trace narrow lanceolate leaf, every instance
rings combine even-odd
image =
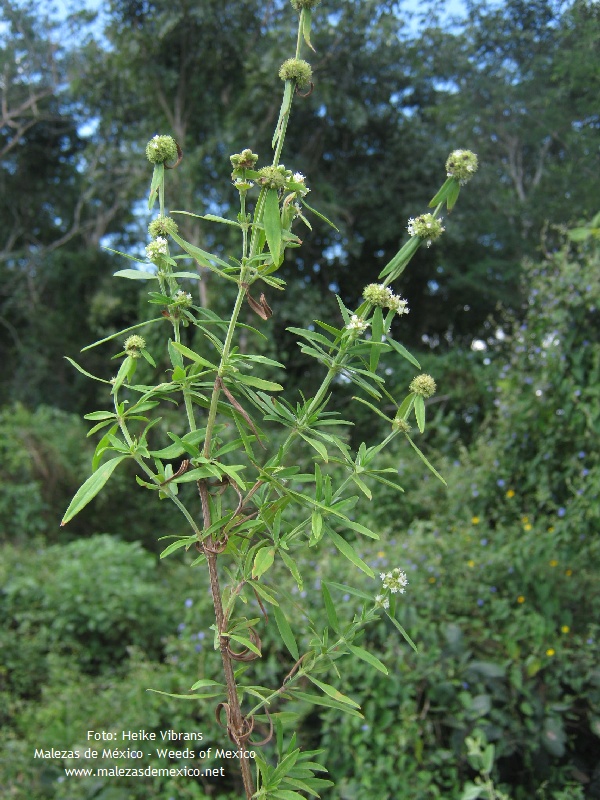
[[[394,340],[390,337],[387,337],[386,340],[401,356],[417,367],[417,369],[421,370],[421,366],[415,357],[402,345]]]
[[[158,196],[158,189],[164,179],[164,163],[156,163],[154,168],[148,203],[148,210],[152,210]]]
[[[178,342],[173,342],[172,344],[173,348],[193,361],[203,366],[216,370],[218,367],[202,357],[194,351]]]
[[[357,709],[360,709],[360,705],[330,685],[320,681],[313,676],[307,673],[306,677],[326,694],[338,702],[346,704]]]
[[[282,231],[278,195],[278,191],[272,188],[267,191],[264,206],[263,222],[268,246],[274,263],[278,264],[280,256]]]
[[[285,117],[289,114],[291,107],[293,96],[293,85],[291,81],[285,81],[284,93],[277,124],[275,130],[272,140],[272,148],[276,149],[280,137],[284,126]]]
[[[360,719],[365,719],[362,713],[344,703],[334,701],[332,698],[325,696],[312,694],[295,689],[293,689],[293,697],[309,703],[339,709],[352,716],[354,716]]]
[[[374,577],[374,574],[372,570],[357,554],[353,547],[342,537],[330,528],[326,526],[326,533],[333,542],[337,549],[350,561],[370,577]]]
[[[362,660],[374,667],[381,672],[386,675],[388,674],[388,670],[383,663],[368,651],[366,649],[349,644],[346,645],[352,653]]]
[[[413,448],[417,453],[421,459],[434,475],[446,486],[448,485],[444,479],[430,463],[408,435],[405,436]]]
[[[321,589],[323,596],[326,611],[329,623],[333,630],[339,633],[340,628],[338,619],[334,604],[329,591],[326,585],[322,583]]]
[[[414,405],[415,415],[417,422],[418,427],[421,433],[423,433],[425,428],[425,406],[423,397],[420,395],[416,395],[414,399]]]
[[[419,652],[415,644],[407,633],[401,625],[397,621],[392,615],[387,612],[386,611],[386,615],[394,625],[414,651]]]
[[[118,271],[114,273],[114,277],[120,277],[133,280],[153,280],[157,279],[157,274],[142,270],[132,269],[124,269]]]
[[[312,15],[310,8],[302,8],[300,24],[305,42],[310,49],[316,52],[311,42],[310,38]]]
[[[279,632],[285,645],[292,656],[297,661],[299,658],[299,653],[297,644],[293,633],[291,627],[280,606],[277,606],[272,609]]]
[[[372,319],[372,342],[379,344],[381,341],[383,333],[383,313],[381,307],[376,307]],[[375,372],[378,365],[381,352],[381,348],[377,346],[372,346],[370,353],[370,363],[369,368],[371,372]]]
[[[262,547],[256,554],[254,561],[252,572],[252,578],[256,580],[269,570],[274,563],[275,547]]]
[[[449,176],[436,194],[429,203],[430,208],[435,206],[447,199],[451,191],[452,185],[457,182],[455,178]]]
[[[79,489],[73,498],[61,522],[61,526],[65,525],[85,507],[100,491],[106,483],[119,463],[128,456],[120,455],[106,462],[95,472],[91,475]]]
[[[234,381],[268,391],[282,391],[284,387],[279,384],[274,382],[249,376],[241,373],[236,373]]]

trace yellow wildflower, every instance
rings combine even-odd
[[[546,650],[546,655],[549,657],[551,657],[555,655],[555,650],[552,648],[550,648]]]
[[[525,602],[525,597],[521,595],[519,597],[518,595],[517,601],[520,605],[521,604]]]
[[[563,625],[561,628],[561,632],[564,634],[566,634],[570,632],[570,627],[567,625]]]
[[[513,498],[515,496],[515,492],[513,489],[509,489],[506,493],[505,497],[506,496],[509,499]]]

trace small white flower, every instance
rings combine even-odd
[[[159,236],[147,245],[145,249],[147,258],[151,261],[155,262],[159,257],[168,255],[168,250],[167,239]]]
[[[383,588],[392,592],[393,594],[405,592],[405,588],[408,584],[406,573],[399,568],[395,568],[391,571],[384,574],[382,578]]]
[[[377,596],[376,594],[375,600],[376,604],[385,609],[389,609],[389,600],[386,596],[382,594],[378,594]]]
[[[298,183],[303,183],[305,180],[305,176],[301,173],[297,172],[293,174],[293,182]]]
[[[369,327],[369,323],[367,322],[357,315],[352,315],[349,323],[345,326],[347,330],[354,331],[361,333],[365,331]]]

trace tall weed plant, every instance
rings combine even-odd
[[[167,213],[166,194],[170,170],[179,167],[184,152],[170,135],[155,135],[145,150],[153,168],[147,210],[159,209],[149,225],[150,240],[143,258],[119,254],[143,265],[117,272],[117,277],[150,282],[149,303],[156,308],[155,316],[88,347],[109,346],[126,335],[122,348],[112,356],[119,365],[111,381],[98,378],[73,361],[74,368],[105,385],[111,407],[85,415],[93,424],[90,435],[100,434],[90,476],[80,487],[63,517],[64,526],[98,495],[118,468],[133,460],[138,487],[153,499],[172,504],[174,527],[183,522],[188,531],[171,536],[162,558],[183,549],[195,551],[199,593],[209,585],[214,609],[213,646],[221,655],[222,674],[198,679],[184,698],[203,704],[214,703],[216,717],[232,743],[239,764],[245,798],[294,800],[328,787],[315,751],[301,752],[285,700],[323,706],[363,720],[361,708],[347,693],[344,664],[350,659],[386,676],[389,670],[364,642],[365,628],[385,616],[410,647],[417,649],[395,616],[409,581],[401,564],[378,574],[360,556],[360,538],[378,539],[380,533],[356,521],[358,503],[371,501],[377,484],[401,494],[396,468],[379,464],[379,456],[395,439],[404,439],[409,451],[443,481],[414,441],[412,427],[424,432],[428,400],[436,391],[435,382],[391,332],[394,321],[409,314],[408,302],[390,289],[423,244],[429,246],[443,234],[442,208],[453,208],[461,188],[477,170],[477,157],[469,150],[455,150],[446,161],[444,182],[426,212],[407,221],[408,240],[364,292],[357,308],[347,308],[338,297],[339,316],[333,319],[300,320],[291,330],[303,352],[321,364],[323,378],[315,396],[292,399],[282,396],[285,365],[247,348],[263,336],[259,328],[240,322],[242,309],[250,307],[259,325],[268,324],[277,293],[286,289],[278,268],[302,243],[297,228],[311,229],[311,220],[334,225],[308,203],[307,177],[280,163],[293,104],[314,90],[312,66],[300,56],[311,44],[312,14],[320,0],[290,0],[299,17],[295,54],[280,66],[283,96],[272,142],[273,155],[264,167],[250,147],[231,156],[233,186],[240,200],[236,218],[182,211]],[[370,591],[334,581],[321,582],[322,612],[313,615],[301,599],[308,576],[301,572],[299,554],[313,547],[317,555],[325,543],[374,582]],[[387,434],[375,444],[362,443],[353,451],[347,442],[351,420],[342,419],[332,400],[339,384],[354,385],[355,401],[386,422]],[[239,252],[224,259],[182,238],[175,218],[188,213],[209,225],[227,225],[239,236]],[[263,656],[263,639],[277,634],[290,656],[289,667],[273,686],[253,685],[252,662]],[[197,305],[186,287],[203,273],[237,293],[230,315],[224,318],[211,309]],[[378,368],[382,354],[408,360],[417,373],[402,397],[392,397]],[[361,606],[350,621],[341,621],[337,607],[344,596],[358,598]],[[310,630],[309,648],[301,652],[295,631],[301,618]],[[153,381],[137,383],[136,372],[143,361],[152,369]],[[162,333],[162,347],[148,347],[143,332]],[[287,590],[280,569],[288,570],[298,592]],[[337,677],[336,686],[321,679],[331,669]],[[173,422],[172,408],[181,409],[185,422]],[[259,748],[272,743],[273,756]]]

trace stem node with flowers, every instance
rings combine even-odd
[[[137,463],[139,487],[173,503],[189,528],[166,547],[161,557],[195,546],[198,556],[193,564],[204,568],[215,608],[215,649],[220,652],[225,683],[215,716],[240,751],[241,780],[246,800],[316,795],[331,783],[314,774],[322,769],[312,752],[301,753],[294,734],[285,745],[281,706],[287,699],[325,705],[361,718],[359,704],[317,676],[343,656],[361,659],[386,676],[387,668],[372,652],[358,643],[364,627],[384,614],[410,646],[416,647],[396,618],[397,604],[409,581],[400,566],[380,575],[381,585],[371,593],[332,581],[322,581],[323,619],[308,619],[312,637],[304,653],[294,631],[294,616],[303,610],[281,577],[286,569],[300,590],[304,579],[296,556],[325,540],[367,577],[377,579],[351,540],[359,536],[378,540],[379,534],[357,521],[352,509],[379,484],[401,491],[389,468],[377,468],[377,455],[394,440],[402,436],[437,478],[442,479],[409,435],[413,416],[420,432],[425,429],[426,401],[437,389],[432,376],[418,374],[399,403],[389,392],[378,370],[381,357],[404,358],[420,370],[419,362],[391,335],[392,321],[409,313],[407,301],[390,289],[423,243],[428,246],[442,235],[441,207],[453,208],[462,185],[477,171],[477,157],[469,150],[455,150],[446,163],[446,180],[429,205],[435,210],[408,220],[408,240],[363,293],[362,303],[351,310],[338,298],[341,319],[309,328],[290,328],[305,354],[319,363],[324,375],[315,396],[292,403],[280,395],[283,385],[252,373],[255,368],[285,367],[266,356],[241,353],[235,344],[244,300],[264,322],[273,314],[263,291],[257,301],[250,291],[256,282],[281,291],[286,284],[276,275],[287,251],[302,244],[293,229],[312,215],[332,224],[306,202],[306,178],[280,163],[295,92],[313,84],[312,68],[300,57],[303,44],[310,47],[312,12],[320,0],[290,0],[299,14],[297,51],[279,70],[285,89],[273,140],[273,159],[270,165],[257,168],[259,157],[248,148],[231,156],[233,186],[239,194],[240,210],[236,220],[193,214],[208,222],[239,228],[240,258],[227,261],[181,238],[176,222],[165,211],[166,170],[182,161],[181,147],[169,136],[156,136],[147,144],[147,157],[154,166],[148,203],[150,211],[159,200],[159,214],[151,223],[143,270],[121,270],[116,276],[157,282],[148,300],[159,309],[158,316],[133,328],[161,324],[170,371],[150,385],[135,383],[135,372],[141,358],[158,370],[144,338],[136,333],[126,339],[118,374],[108,383],[113,408],[85,415],[102,434],[95,451],[92,475],[82,484],[62,519],[65,525],[99,493],[117,467],[127,459]],[[249,620],[239,606],[256,598],[266,624],[279,636],[293,663],[279,688],[252,685],[248,692],[233,664],[262,658],[262,646],[256,620]],[[328,408],[339,376],[356,387],[357,400],[386,422],[389,430],[380,443],[352,451],[343,432],[349,423]],[[186,258],[236,287],[234,306],[227,320],[194,302],[184,283],[200,276],[180,269],[179,262]],[[275,729],[277,754],[246,757],[254,725],[266,727],[265,745]],[[181,407],[188,431],[182,436],[166,429],[158,410],[174,402]],[[351,621],[339,619],[334,597],[339,593],[354,597],[361,604]],[[192,327],[198,338],[216,353],[212,359],[181,342],[181,328]],[[202,680],[193,686],[200,700],[215,697]],[[298,446],[306,445],[308,472],[300,472]],[[385,398],[396,411],[387,416],[378,405]],[[274,428],[286,433],[274,443],[267,434]],[[196,483],[197,498],[186,495],[186,483]],[[222,563],[227,563],[228,584],[223,587]],[[122,332],[90,346],[114,341]]]

